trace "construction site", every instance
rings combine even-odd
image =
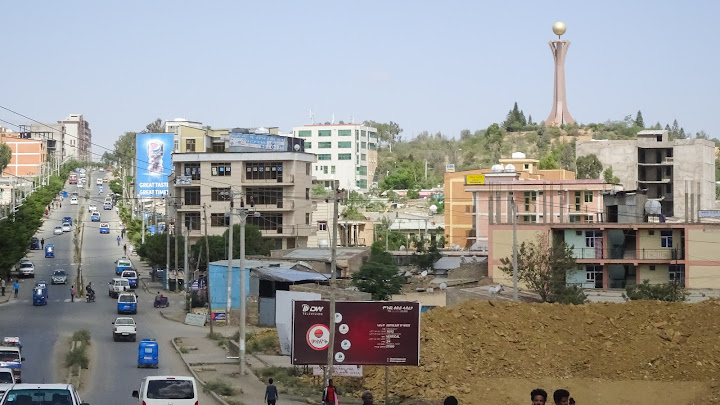
[[[469,301],[454,307],[433,309],[423,314],[421,321],[421,365],[417,367],[390,367],[389,385],[390,395],[403,403],[435,403],[450,395],[456,396],[462,404],[529,403],[530,390],[541,387],[551,394],[548,403],[552,403],[552,391],[562,388],[569,390],[576,402],[583,405],[618,403],[648,404],[720,404],[720,385],[717,380],[720,369],[720,300],[713,299],[693,304],[650,301],[633,301],[625,303],[593,303],[576,306],[570,305],[492,301]],[[385,384],[385,367],[367,367],[364,385],[381,399]]]

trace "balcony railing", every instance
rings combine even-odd
[[[285,174],[277,178],[252,179],[244,178],[242,182],[249,184],[268,184],[287,183],[294,184],[294,174]]]
[[[684,250],[679,248],[653,249],[641,249],[637,250],[614,247],[609,249],[595,248],[572,248],[574,259],[594,260],[592,259],[615,260],[665,260],[669,261],[676,260],[684,260]]]
[[[259,211],[269,211],[286,210],[290,210],[294,209],[295,205],[295,201],[290,199],[282,199],[273,204],[257,204],[256,202],[252,208],[253,208]]]
[[[261,230],[261,234],[268,237],[272,236],[295,235],[296,225],[278,225],[275,229],[265,229]]]

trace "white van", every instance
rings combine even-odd
[[[132,391],[132,396],[139,399],[139,403],[147,405],[166,405],[171,402],[174,405],[197,405],[199,400],[196,381],[193,377],[177,376],[149,376],[144,378],[141,382],[140,391]]]

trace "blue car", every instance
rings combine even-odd
[[[55,257],[55,253],[54,246],[53,244],[47,244],[45,247],[45,257],[48,258],[53,258]]]
[[[132,264],[130,260],[125,257],[123,257],[117,260],[116,261],[116,268],[115,272],[117,276],[121,275],[123,271],[128,270],[132,270]]]
[[[110,232],[110,228],[108,223],[101,223],[100,226],[99,231],[100,229],[100,234],[109,234]]]
[[[62,223],[70,223],[68,224],[72,225],[72,218],[70,216],[67,216],[63,217]]]
[[[137,361],[138,368],[145,367],[158,368],[159,360],[159,353],[158,346],[157,342],[153,339],[144,339],[139,343],[138,354],[138,363]]]
[[[133,270],[124,270],[121,275],[121,278],[125,278],[127,279],[131,289],[136,289],[138,285],[138,279],[137,272]]]
[[[106,203],[103,205],[103,209],[106,210],[112,210],[112,204],[108,203]]]
[[[137,296],[133,293],[121,293],[118,297],[117,306],[117,310],[118,314],[137,314]]]
[[[99,222],[100,220],[100,214],[97,212],[93,212],[91,216],[91,221],[94,222]]]

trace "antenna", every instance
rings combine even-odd
[[[334,125],[335,123],[335,117],[333,112],[332,117],[331,123]]]
[[[350,123],[353,124],[354,124],[354,117],[351,113],[350,118]]]
[[[315,119],[315,114],[313,112],[311,108],[309,110],[309,114],[311,122],[311,124],[315,125],[314,117]]]

